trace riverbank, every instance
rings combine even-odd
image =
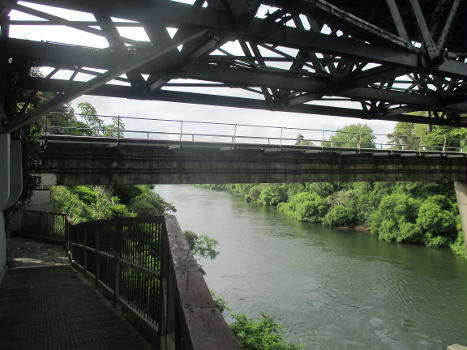
[[[350,227],[360,231],[371,232],[381,239],[389,242],[417,244],[437,248],[448,247],[455,253],[467,259],[454,189],[452,183],[424,182],[400,182],[396,183],[380,182],[369,183],[361,182],[352,183],[313,183],[273,184],[254,184],[198,185],[203,188],[227,191],[242,198],[247,201],[270,207],[275,207],[278,212],[300,222],[320,223],[328,226],[345,228]]]

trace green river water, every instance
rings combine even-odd
[[[456,343],[466,345],[466,262],[446,249],[433,249],[420,246],[391,244],[380,240],[368,233],[295,222],[279,214],[273,209],[250,204],[225,192],[210,191],[187,185],[157,185],[155,191],[178,208],[176,216],[183,230],[191,230],[199,234],[205,234],[218,240],[220,254],[214,261],[201,261],[209,288],[226,299],[234,311],[257,317],[262,310],[284,325],[287,339],[295,343],[305,344],[305,349],[445,349],[448,345]]]

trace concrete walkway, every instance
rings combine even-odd
[[[8,241],[9,245],[8,262],[9,268],[0,286],[0,349],[148,349],[153,349],[125,320],[116,314],[112,308],[68,265],[64,249],[59,247],[15,238]]]

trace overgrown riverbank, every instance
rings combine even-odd
[[[247,201],[274,207],[281,213],[299,221],[317,223],[339,227],[353,227],[360,226],[367,227],[381,239],[391,242],[421,244],[430,247],[450,247],[455,253],[465,257],[464,242],[453,183],[425,182],[399,182],[395,183],[383,182],[351,182],[345,183],[241,184],[211,185],[200,185],[201,187],[216,190],[223,190],[241,196]]]

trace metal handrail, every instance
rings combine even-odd
[[[264,144],[276,144],[280,147],[288,145],[307,146],[311,143],[317,143],[323,147],[349,147],[347,142],[332,140],[332,135],[344,134],[353,135],[355,139],[355,144],[349,146],[359,150],[363,148],[362,140],[366,136],[389,137],[385,134],[373,134],[324,129],[302,128],[268,125],[263,125],[185,120],[177,120],[158,118],[100,115],[94,115],[100,118],[117,118],[117,128],[109,131],[109,135],[99,134],[100,130],[90,127],[69,127],[49,125],[46,117],[44,132],[44,137],[54,135],[67,134],[72,132],[100,137],[111,137],[119,141],[123,139],[139,139],[138,135],[143,135],[150,140],[169,139],[180,142],[193,142],[208,139],[214,142],[228,143],[234,145],[241,141],[264,141]],[[427,151],[452,152],[465,152],[466,140],[463,147],[449,146],[445,137],[443,145],[425,145],[422,136],[404,135],[398,135],[399,138],[404,138],[411,141],[406,143],[380,142],[374,142],[376,149],[412,151],[422,152]],[[122,120],[149,121],[153,123],[174,123],[173,127],[165,130],[158,124],[158,128],[141,130],[135,129],[125,129],[121,127]],[[220,126],[233,128],[230,133],[220,132],[205,132],[205,126]],[[313,136],[297,140],[298,136],[292,137],[284,134],[291,131],[302,133],[313,133]],[[264,130],[277,130],[280,135],[259,135],[256,129]],[[202,127],[202,131],[190,131],[188,126],[197,125]],[[252,130],[257,133],[240,133],[241,128]]]
[[[160,349],[224,349],[241,350],[239,345],[228,325],[217,308],[175,217],[170,215],[151,217],[122,218],[84,222],[74,225],[66,214],[28,210],[22,210],[26,214],[36,215],[27,219],[32,226],[37,226],[37,218],[42,223],[42,217],[59,218],[63,221],[63,235],[60,240],[65,243],[73,266],[93,280],[99,291],[110,296],[116,306],[124,308],[127,313],[134,315],[139,324],[139,329],[143,331],[154,347]],[[22,230],[25,230],[25,220],[22,220]],[[51,231],[54,226],[47,226]],[[54,221],[46,220],[46,224]]]

